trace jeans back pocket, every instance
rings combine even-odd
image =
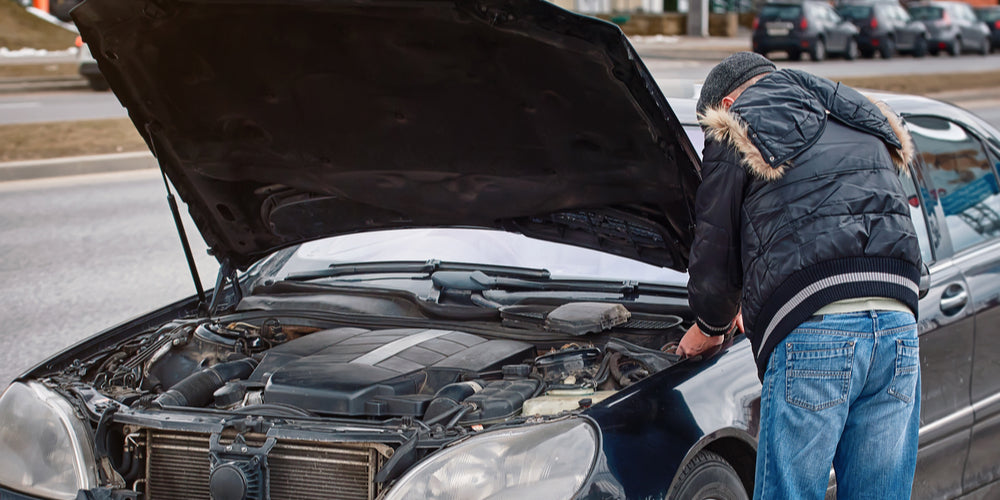
[[[919,339],[896,339],[896,355],[894,376],[888,390],[889,394],[908,404],[913,402],[916,391],[919,374]]]
[[[853,362],[854,341],[842,342],[786,342],[786,401],[790,404],[812,411],[827,409],[845,402],[848,396]]]

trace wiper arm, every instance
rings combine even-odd
[[[431,277],[435,285],[442,290],[460,290],[478,292],[493,290],[516,291],[563,291],[609,293],[620,294],[627,297],[634,297],[640,294],[657,294],[678,295],[684,293],[684,289],[677,286],[645,283],[629,280],[618,281],[573,279],[553,279],[549,276],[539,277],[515,277],[490,275],[487,269],[479,269],[469,272],[448,272],[440,271],[433,273]]]
[[[307,272],[291,274],[284,279],[288,281],[302,281],[351,275],[381,273],[406,273],[430,275],[440,271],[453,271],[469,273],[476,271],[487,272],[505,276],[529,279],[548,279],[550,275],[547,270],[495,265],[471,263],[451,262],[433,259],[425,261],[388,261],[346,264],[334,264],[325,269]]]

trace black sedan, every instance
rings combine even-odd
[[[344,498],[348,499],[653,498],[746,498],[752,487],[760,389],[748,342],[739,335],[705,358],[680,360],[670,349],[692,321],[684,285],[701,140],[691,101],[668,102],[617,27],[540,2],[185,2],[156,5],[120,0],[87,0],[73,14],[108,80],[221,263],[217,287],[103,332],[61,352],[16,379],[0,398],[0,498],[18,500],[36,498]],[[994,164],[1000,159],[1000,133],[956,107],[921,98],[882,96],[906,116],[921,154],[906,184],[927,268],[920,319],[923,390],[921,445],[914,497],[930,498],[997,493],[1000,423],[1000,306],[1000,197]]]
[[[845,3],[837,7],[837,13],[854,23],[859,29],[858,42],[861,55],[866,58],[872,58],[876,52],[884,59],[891,58],[898,52],[911,54],[916,57],[923,57],[928,52],[928,32],[923,23],[912,19],[906,10],[896,3],[888,2]]]

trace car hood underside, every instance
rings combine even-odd
[[[218,257],[243,268],[275,249],[325,236],[391,227],[454,226],[494,227],[601,250],[684,271],[692,232],[693,197],[698,182],[697,157],[674,114],[621,31],[613,25],[534,0],[269,1],[88,0],[72,13],[109,83],[189,209],[200,231]]]

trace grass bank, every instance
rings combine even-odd
[[[0,162],[123,152],[144,151],[148,149],[129,119],[116,119],[88,120],[31,124],[0,125]]]
[[[0,46],[13,50],[28,48],[51,50],[63,50],[73,46],[76,34],[59,26],[52,24],[29,13],[22,7],[13,1],[7,0],[0,0]]]
[[[945,74],[897,75],[844,78],[839,80],[845,84],[853,87],[887,91],[891,92],[924,95],[957,90],[990,89],[1000,87],[1000,71]]]

